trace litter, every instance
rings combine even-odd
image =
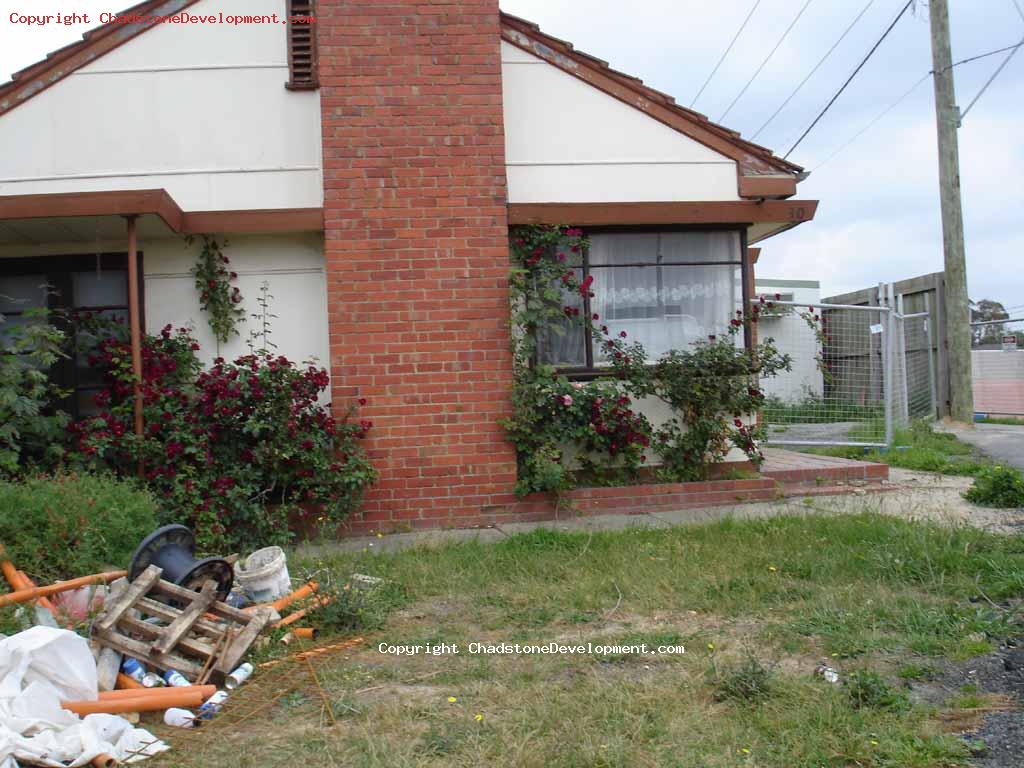
[[[291,588],[291,584],[285,552],[279,547],[273,546],[254,551],[244,562],[235,563],[235,575],[244,591],[254,602],[261,603],[271,602],[287,595]]]
[[[189,728],[198,727],[201,723],[194,713],[188,710],[180,708],[168,708],[164,715],[164,721],[167,725],[176,727]]]
[[[0,768],[16,768],[19,762],[59,768],[87,765],[102,755],[121,761],[133,752],[141,756],[151,756],[166,750],[167,746],[146,730],[134,728],[125,719],[106,714],[91,714],[83,719],[61,708],[61,701],[97,701],[97,681],[94,661],[87,640],[67,630],[39,626],[0,641]]]
[[[825,662],[821,662],[815,670],[815,674],[830,683],[834,684],[838,684],[840,680],[839,672]]]
[[[227,676],[225,683],[225,688],[230,691],[242,685],[252,674],[254,670],[254,666],[250,663],[244,663]]]

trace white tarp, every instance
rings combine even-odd
[[[88,765],[94,757],[105,753],[125,762],[133,762],[166,750],[167,746],[146,730],[135,728],[122,717],[97,713],[83,718],[60,708],[60,700],[95,700],[98,694],[95,662],[86,639],[68,630],[39,626],[0,640],[0,768],[16,768],[18,761],[55,768]]]

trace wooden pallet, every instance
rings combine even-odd
[[[249,612],[240,610],[214,599],[216,582],[207,580],[197,593],[161,579],[162,569],[152,564],[122,592],[109,600],[93,626],[93,638],[101,645],[112,648],[149,666],[164,670],[175,669],[195,684],[203,684],[212,678],[219,680],[235,669],[271,619],[273,613],[265,608]],[[156,625],[142,620],[142,616],[157,617],[167,624]]]

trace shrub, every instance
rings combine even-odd
[[[1024,478],[1019,471],[1013,468],[996,465],[982,469],[977,475],[971,487],[963,495],[968,501],[984,506],[1003,508],[1013,508],[1024,507]]]
[[[96,397],[101,413],[72,425],[75,454],[88,464],[109,467],[123,475],[133,474],[141,461],[146,484],[166,503],[170,518],[195,528],[201,548],[226,552],[288,541],[288,517],[315,509],[321,524],[337,523],[358,504],[364,489],[376,476],[359,443],[372,423],[353,419],[354,405],[342,420],[336,420],[317,400],[329,383],[327,371],[312,364],[300,368],[284,357],[263,350],[228,362],[218,357],[211,369],[203,371],[196,357],[199,346],[185,328],[173,332],[169,325],[156,337],[146,337],[143,346],[143,394],[145,434],[140,438],[133,434],[133,382],[128,343],[116,333],[101,340],[89,360],[105,373],[106,388]]]
[[[157,502],[151,494],[134,483],[108,476],[83,473],[33,477],[21,481],[0,483],[0,538],[6,549],[6,557],[40,584],[127,566],[131,555],[143,537],[157,527]]]
[[[64,356],[61,350],[64,334],[50,322],[46,310],[30,310],[23,313],[24,323],[6,324],[0,314],[0,445],[0,478],[14,478],[32,470],[53,468],[63,454],[63,430],[69,418],[66,414],[51,407],[52,402],[64,394],[49,381],[48,370]]]

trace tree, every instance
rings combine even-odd
[[[977,302],[970,301],[970,311],[971,322],[988,322],[1008,319],[1009,315],[1000,302],[988,299],[983,299]],[[998,344],[1005,330],[1005,326],[1001,324],[992,324],[990,325],[972,326],[972,342],[975,347],[986,344]]]

